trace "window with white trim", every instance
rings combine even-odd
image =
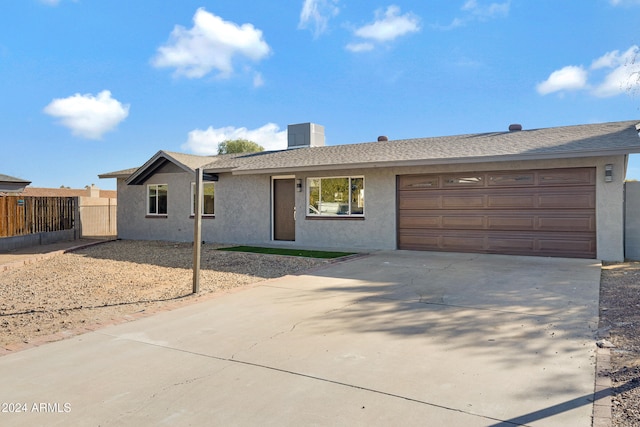
[[[325,177],[321,178],[307,178],[307,185],[308,192],[307,196],[308,204],[307,215],[312,216],[364,216],[364,177]]]
[[[201,199],[202,209],[202,216],[214,216],[215,213],[214,208],[214,182],[203,182],[203,190]],[[195,214],[195,182],[191,182],[191,215],[194,216]]]
[[[147,187],[147,215],[167,215],[168,199],[168,184],[149,184]]]

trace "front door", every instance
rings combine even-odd
[[[274,179],[273,184],[273,222],[273,235],[274,240],[295,241],[295,180],[293,179]]]

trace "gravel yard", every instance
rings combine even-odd
[[[617,427],[635,427],[640,426],[640,262],[628,262],[604,265],[602,270],[600,304],[600,328],[615,347],[611,348],[611,369],[609,374],[614,391],[612,398],[612,426]]]
[[[124,241],[114,241],[79,250],[0,273],[0,350],[16,350],[32,344],[54,340],[95,329],[105,324],[124,321],[181,303],[191,302],[204,295],[239,287],[264,280],[300,272],[327,262],[317,259],[218,251],[215,245],[207,244],[202,247],[200,287],[200,297],[192,295],[192,272],[193,252],[191,243]]]

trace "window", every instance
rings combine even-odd
[[[148,200],[147,213],[149,215],[167,215],[167,206],[168,184],[152,184],[147,187]]]
[[[484,175],[461,175],[457,176],[445,177],[444,182],[444,187],[459,186],[457,187],[466,186],[484,186]]]
[[[308,189],[308,207],[307,214],[311,216],[364,216],[364,177],[332,177],[330,178],[309,178],[307,187]]]
[[[202,212],[203,216],[214,216],[214,182],[203,182],[202,207]],[[195,183],[191,182],[191,215],[194,216],[195,214]]]

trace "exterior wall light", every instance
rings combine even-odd
[[[297,193],[302,191],[302,179],[296,179],[295,184]]]
[[[605,167],[605,176],[604,178],[605,182],[612,182],[613,178],[613,165],[611,164],[606,164]]]

